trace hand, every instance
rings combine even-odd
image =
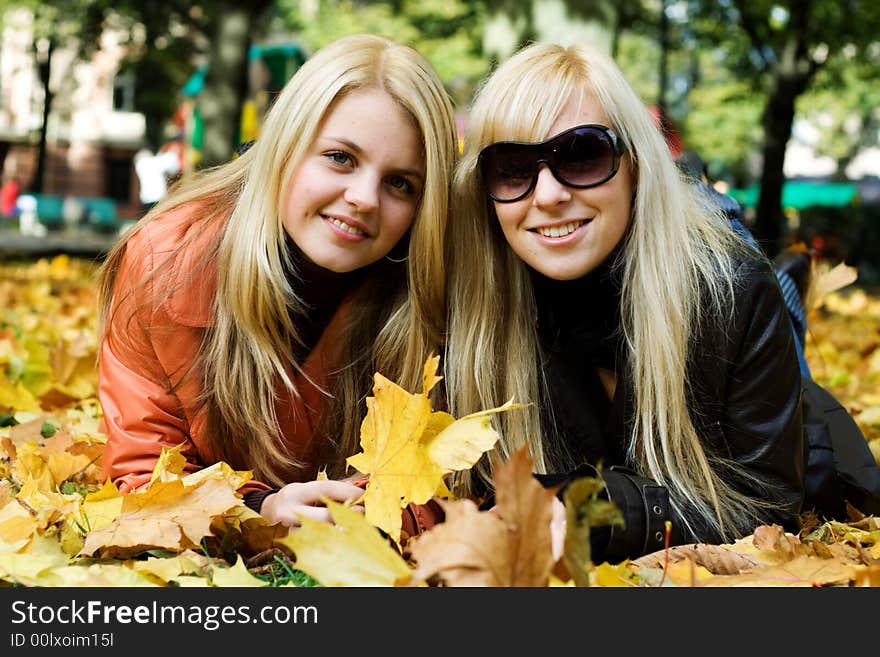
[[[276,493],[266,497],[259,512],[272,523],[281,523],[292,528],[300,527],[302,517],[321,522],[333,523],[332,518],[322,499],[327,498],[337,502],[355,501],[363,496],[365,490],[348,481],[326,480],[317,480],[287,484]],[[363,512],[363,505],[352,505],[352,509]]]

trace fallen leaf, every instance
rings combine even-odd
[[[130,556],[149,549],[160,548],[176,551],[197,547],[202,539],[211,534],[210,527],[214,518],[244,503],[223,479],[207,479],[192,487],[186,487],[181,479],[169,482],[156,482],[144,491],[125,495],[121,512],[109,525],[89,532],[80,556],[90,556],[98,554],[104,557]]]
[[[814,267],[809,290],[807,296],[807,306],[811,311],[819,308],[824,302],[828,295],[855,282],[858,277],[858,269],[842,262],[829,269],[818,269]]]
[[[429,392],[442,378],[435,374],[440,358],[432,355],[425,363],[423,371],[423,389],[421,393],[410,393],[378,373],[374,375],[373,396],[367,398],[367,413],[361,425],[361,452],[347,459],[347,464],[368,476],[363,501],[367,521],[386,532],[396,543],[400,543],[402,519],[401,510],[409,504],[425,504],[434,496],[446,498],[450,496],[443,477],[454,471],[470,468],[500,438],[489,422],[491,415],[521,407],[511,401],[499,407],[469,415],[457,420],[447,413],[431,411]]]
[[[218,587],[264,587],[269,586],[267,582],[253,576],[248,570],[241,555],[237,555],[236,562],[232,567],[226,566],[216,566],[212,569],[211,580],[213,586]]]
[[[366,587],[409,585],[412,578],[412,569],[371,524],[359,513],[342,504],[327,500],[325,501],[335,524],[318,522],[303,517],[301,528],[290,531],[288,536],[277,542],[294,552],[296,568],[316,579],[324,586],[333,587],[351,586]]]
[[[532,475],[532,460],[526,447],[518,451],[494,473],[497,506],[494,511],[480,511],[470,499],[441,502],[446,514],[446,520],[415,539],[411,546],[417,577],[426,580],[438,575],[448,586],[490,586],[531,587],[546,585],[553,566],[550,528],[554,491],[543,487]]]

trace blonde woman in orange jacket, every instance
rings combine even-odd
[[[412,49],[375,35],[346,36],[320,50],[295,74],[275,102],[254,145],[235,160],[184,180],[125,236],[105,261],[101,285],[102,339],[98,387],[108,439],[104,471],[124,492],[147,485],[162,449],[182,445],[189,473],[221,460],[238,469],[252,470],[255,478],[242,489],[246,503],[272,521],[295,527],[302,516],[329,521],[320,499],[353,500],[363,491],[345,479],[345,459],[359,450],[359,427],[375,370],[417,390],[424,360],[436,346],[443,324],[442,255],[433,247],[445,229],[456,139],[452,106],[431,64]],[[327,468],[330,480],[316,480],[319,470]]]

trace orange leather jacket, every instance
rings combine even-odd
[[[115,286],[112,310],[115,331],[105,335],[101,343],[98,394],[104,412],[103,427],[108,437],[103,463],[104,473],[124,492],[147,485],[161,451],[182,444],[188,473],[218,461],[204,433],[207,410],[198,403],[200,375],[188,371],[195,360],[204,331],[213,322],[212,305],[216,289],[216,269],[210,265],[196,271],[197,262],[218,236],[219,221],[199,233],[201,225],[192,222],[193,208],[177,208],[149,223],[129,240]],[[302,463],[312,463],[314,431],[321,411],[323,394],[301,374],[292,376],[302,395],[298,400],[279,384],[276,411],[287,447]],[[345,303],[338,310],[304,364],[303,371],[318,385],[324,384],[326,371],[337,355],[334,349],[345,312]],[[264,482],[250,481],[239,491],[243,493],[270,488]],[[187,244],[166,267],[159,266],[186,242]],[[304,472],[304,481],[313,473]]]
[[[128,243],[115,286],[111,315],[115,331],[106,332],[101,344],[98,394],[103,410],[103,431],[109,436],[103,459],[104,478],[110,478],[124,493],[147,485],[163,448],[181,446],[186,461],[185,472],[193,472],[218,461],[205,434],[206,408],[199,404],[199,375],[188,371],[196,356],[203,334],[213,319],[212,306],[216,290],[216,269],[210,265],[198,269],[198,261],[218,237],[220,221],[201,230],[200,222],[192,222],[199,208],[186,206],[173,210],[145,225]],[[290,373],[301,395],[298,399],[279,383],[276,412],[287,448],[302,462],[312,467],[302,472],[298,480],[309,481],[317,475],[313,439],[323,405],[323,395],[315,385],[325,385],[327,372],[339,361],[339,337],[345,329],[348,305],[343,301],[304,363],[303,374]],[[442,511],[436,503],[422,506],[411,505],[403,514],[403,529],[412,536],[430,527],[442,517]],[[271,488],[263,482],[251,480],[238,490],[242,494]],[[183,243],[188,245],[174,255]]]

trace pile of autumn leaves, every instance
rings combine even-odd
[[[586,478],[566,490],[567,533],[562,557],[553,559],[550,532],[554,491],[543,488],[532,476],[532,461],[521,451],[496,471],[496,509],[481,512],[472,501],[454,498],[446,486],[450,473],[470,468],[499,438],[489,422],[493,414],[518,412],[514,403],[458,419],[430,408],[428,393],[439,380],[437,357],[425,362],[422,391],[408,392],[377,373],[361,431],[361,452],[348,460],[354,470],[370,475],[362,501],[364,514],[328,501],[335,525],[307,521],[295,532],[269,523],[245,506],[236,490],[251,477],[222,463],[184,477],[183,458],[176,449],[164,452],[145,491],[122,495],[113,484],[101,480],[100,463],[106,438],[100,431],[94,364],[97,350],[94,265],[61,257],[22,265],[0,265],[0,585],[47,586],[250,586],[291,585],[295,578],[272,581],[279,564],[286,573],[304,574],[324,586],[771,586],[880,585],[880,521],[854,512],[850,523],[809,521],[798,537],[767,526],[733,544],[678,546],[632,562],[593,564],[589,552],[589,526],[620,521],[613,506],[600,499],[601,482]],[[823,309],[813,322],[812,360],[828,384],[855,414],[877,455],[880,450],[880,398],[876,393],[880,370],[880,301],[859,292],[845,297],[832,291],[841,284],[827,278]],[[440,498],[446,520],[414,538],[401,529],[401,508]],[[830,338],[849,334],[852,324],[863,343],[840,348]],[[847,329],[832,326],[839,317]]]

